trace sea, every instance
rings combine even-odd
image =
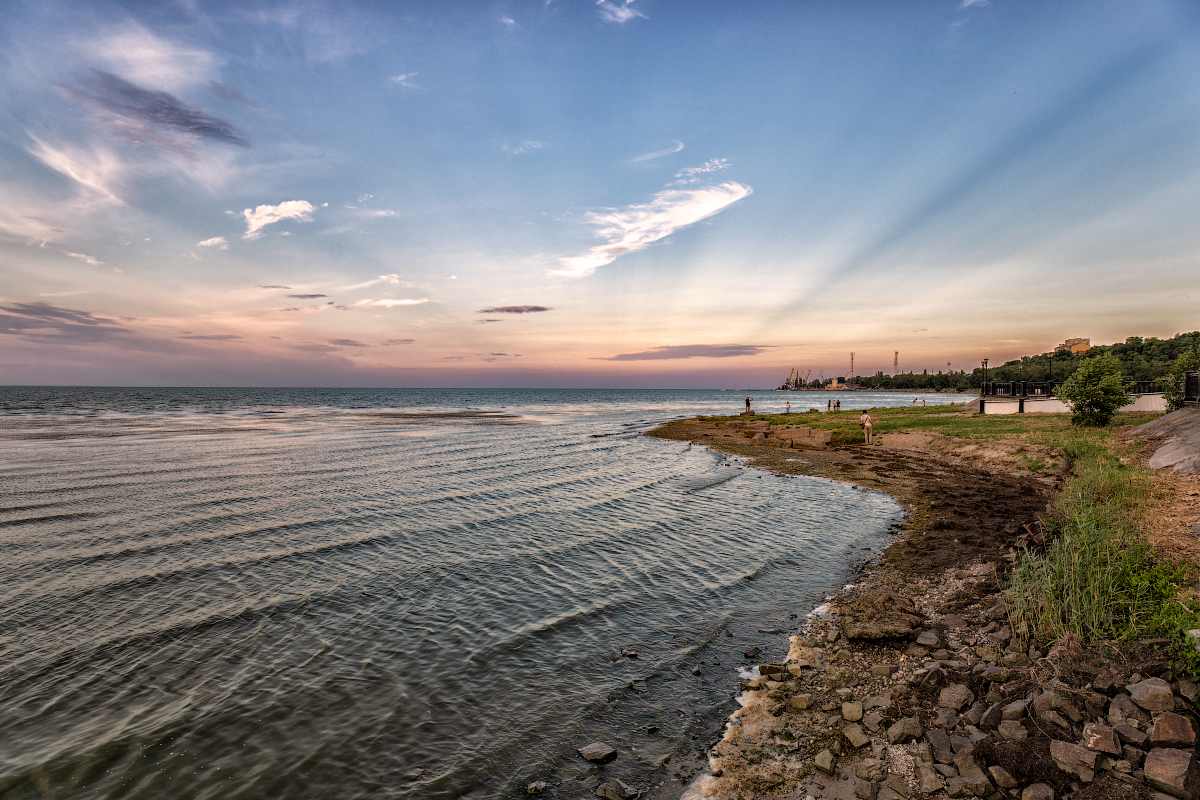
[[[504,798],[524,796],[529,783],[547,781],[546,797],[594,797],[585,782],[595,771],[575,750],[597,740],[620,751],[603,773],[650,793],[673,762],[701,759],[716,740],[748,666],[785,655],[789,630],[890,539],[902,517],[901,506],[884,494],[816,478],[776,476],[698,445],[642,436],[661,422],[694,415],[739,413],[747,394],[719,391],[32,388],[0,386],[0,798],[174,798]],[[822,409],[835,397],[844,409],[949,402],[961,395],[757,392],[750,395],[759,411]]]

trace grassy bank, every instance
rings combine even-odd
[[[1186,631],[1200,628],[1200,598],[1193,588],[1200,571],[1192,562],[1171,561],[1152,551],[1145,538],[1159,506],[1170,500],[1171,478],[1146,469],[1139,458],[1139,444],[1122,440],[1120,433],[1158,414],[1121,414],[1113,427],[1097,429],[1071,426],[1069,414],[977,416],[952,407],[871,409],[876,433],[935,433],[961,440],[1017,441],[1053,450],[1067,460],[1070,467],[1043,521],[1045,546],[1024,551],[1010,577],[1012,620],[1021,632],[1046,643],[1072,633],[1086,645],[1105,641],[1126,642],[1160,638],[1171,640],[1179,664],[1200,679],[1200,657]],[[858,422],[859,411],[759,416],[774,423],[807,425],[834,431],[834,445],[860,445],[863,438]],[[1036,473],[1040,465],[1030,461],[1030,472]]]

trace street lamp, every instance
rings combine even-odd
[[[987,381],[987,375],[988,359],[984,358],[982,361],[983,375],[983,382],[986,383]]]

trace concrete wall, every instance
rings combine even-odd
[[[1025,398],[1025,413],[1070,413],[1069,405],[1056,398]],[[1166,401],[1161,393],[1141,395],[1137,400],[1120,408],[1118,412],[1147,411],[1166,411]],[[984,413],[989,415],[996,414],[1017,414],[1019,407],[1019,398],[1003,397],[986,397],[984,405]]]

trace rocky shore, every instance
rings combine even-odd
[[[1082,648],[1077,641],[1035,642],[1011,622],[1001,582],[1019,543],[1037,535],[1037,515],[1043,513],[1061,474],[1017,475],[1001,461],[936,450],[907,440],[886,448],[826,448],[813,441],[803,460],[788,457],[788,433],[746,437],[746,426],[717,427],[701,419],[667,425],[652,435],[694,441],[750,458],[755,466],[785,473],[819,474],[892,492],[912,508],[907,532],[877,562],[799,627],[784,658],[760,664],[749,652],[738,710],[710,754],[710,771],[689,786],[684,798],[854,798],[872,800],[960,797],[1098,800],[1105,798],[1200,798],[1200,762],[1196,757],[1197,687],[1171,672],[1164,640],[1151,640],[1126,648]]]

